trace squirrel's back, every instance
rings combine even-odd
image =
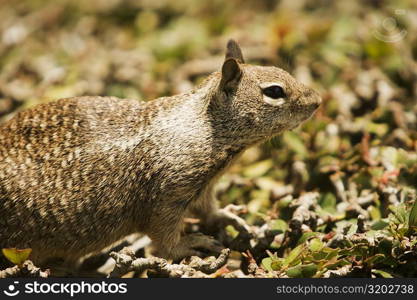
[[[109,147],[110,143],[122,137],[126,141],[137,138],[140,129],[146,126],[145,104],[132,100],[120,99],[112,97],[80,97],[64,99],[41,105],[17,114],[14,118],[0,126],[0,216],[0,247],[43,248],[47,251],[51,251],[51,244],[57,245],[56,254],[61,250],[67,253],[69,249],[77,256],[80,250],[85,253],[102,247],[120,237],[120,232],[111,232],[115,230],[125,232],[131,222],[128,211],[133,209],[133,203],[126,201],[129,191],[125,186],[129,181],[125,172],[131,159],[129,153],[132,149],[128,144],[118,147]],[[84,249],[79,249],[79,244],[74,248],[73,238],[84,240]],[[114,222],[127,224],[120,227],[113,226]],[[104,235],[106,240],[98,239],[98,235]]]

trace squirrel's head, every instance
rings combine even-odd
[[[217,86],[211,101],[210,109],[212,117],[223,123],[224,127],[231,126],[236,128],[228,128],[236,133],[240,132],[244,138],[253,141],[260,141],[273,136],[287,129],[292,129],[310,117],[319,106],[321,102],[321,97],[317,92],[299,82],[288,73],[280,68],[269,66],[257,66],[245,64],[240,47],[234,40],[230,40],[227,45],[227,53],[221,70]]]

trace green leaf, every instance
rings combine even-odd
[[[286,273],[289,277],[294,278],[302,278],[311,277],[315,275],[317,271],[317,266],[314,264],[310,264],[306,265],[298,265],[287,269]]]
[[[301,255],[304,249],[304,245],[300,245],[298,246],[292,250],[284,260],[283,262],[283,266],[288,266]]]
[[[284,259],[278,258],[277,259],[273,259],[273,260],[271,264],[272,269],[276,271],[278,271],[282,268],[283,260]]]
[[[297,244],[298,245],[305,243],[308,239],[317,235],[319,233],[315,232],[306,232],[305,233],[304,232],[298,241]]]
[[[335,213],[336,211],[336,198],[334,194],[330,193],[326,193],[319,201],[320,206],[326,211],[330,213]]]
[[[280,219],[276,219],[272,221],[271,220],[270,226],[271,230],[275,230],[277,231],[284,232],[286,231],[288,226],[286,222],[284,220]]]
[[[294,278],[302,278],[302,267],[301,265],[297,265],[297,266],[292,267],[288,269],[287,269],[286,273],[289,277]]]
[[[284,186],[272,177],[259,177],[254,180],[257,187],[258,187],[262,190],[266,190],[270,191],[276,188],[281,188]]]
[[[379,208],[378,210],[378,208],[374,206],[370,206],[370,208],[368,208],[369,214],[370,212],[371,219],[376,221],[381,219],[381,213]]]
[[[371,225],[371,229],[374,230],[381,230],[388,226],[389,224],[386,222],[382,220],[379,220],[375,222]]]
[[[28,248],[26,249],[6,248],[1,250],[3,251],[2,252],[7,259],[11,262],[17,265],[19,265],[23,263],[23,262],[27,260],[32,250],[33,249]]]
[[[318,269],[317,265],[312,263],[311,264],[303,265],[302,270],[303,277],[312,277],[317,273]]]
[[[312,253],[312,256],[315,261],[319,261],[325,259],[327,256],[329,254],[323,251],[319,251],[321,252],[316,252]]]
[[[389,131],[389,127],[387,124],[383,123],[377,123],[369,122],[367,125],[367,130],[371,133],[373,133],[381,137],[382,136],[383,136]]]
[[[408,213],[406,209],[404,204],[401,204],[397,206],[390,206],[389,209],[391,210],[392,214],[390,215],[391,219],[394,223],[398,225],[407,223]]]
[[[343,259],[337,260],[335,256],[334,258],[328,261],[329,262],[325,264],[324,267],[330,270],[335,269],[348,265],[352,264],[351,263],[348,259]]]
[[[365,260],[365,263],[369,264],[367,265],[372,265],[376,264],[385,260],[385,255],[383,254],[377,254],[375,255],[370,257]]]
[[[383,254],[390,255],[393,247],[393,243],[390,239],[386,238],[384,238],[379,242],[378,247],[379,252],[381,252]]]
[[[379,275],[383,278],[394,278],[394,276],[389,273],[385,271],[376,269],[372,269],[372,273],[377,274],[375,275]]]
[[[271,272],[280,270],[282,266],[282,259],[274,257],[266,257],[268,258],[264,258],[261,263],[264,269]]]
[[[306,147],[304,142],[302,140],[296,133],[289,131],[288,131],[283,134],[283,139],[285,144],[292,150],[300,156],[300,160],[308,156],[308,151]]]
[[[239,233],[232,225],[228,225],[227,227],[226,225],[226,229],[225,227],[227,233],[233,238],[236,238],[239,234]]]
[[[272,259],[271,257],[267,257],[261,260],[263,261],[261,263],[263,268],[268,271],[271,272],[273,271],[271,264],[272,266]]]
[[[312,252],[317,252],[321,250],[325,245],[320,239],[316,238],[315,238],[310,241],[309,248]]]
[[[264,175],[273,166],[273,162],[272,159],[266,159],[268,160],[261,161],[250,165],[243,170],[243,174],[245,177],[252,178],[256,178]]]
[[[408,224],[410,228],[415,227],[417,227],[417,199],[416,199],[411,209],[409,216],[409,222]]]
[[[333,258],[338,256],[339,250],[340,249],[334,249],[326,247],[322,249],[327,252],[326,260],[331,260]]]

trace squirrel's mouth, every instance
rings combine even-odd
[[[314,114],[318,107],[319,106],[314,105],[314,108],[312,105],[310,109],[298,117],[296,118],[289,124],[288,129],[288,130],[292,130],[296,128],[303,123],[311,118]]]
[[[288,130],[292,130],[298,127],[301,123],[300,121],[299,123],[291,125],[288,129]]]

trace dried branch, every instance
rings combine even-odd
[[[21,265],[17,265],[13,267],[8,268],[4,270],[0,271],[0,278],[14,278],[19,277],[40,278],[45,278],[49,277],[49,270],[43,271],[39,268],[34,265],[32,261],[28,260],[27,260]]]
[[[144,248],[150,244],[151,242],[150,238],[147,236],[143,236],[136,240],[131,243],[131,245],[127,246],[133,253],[137,253],[139,250]],[[111,258],[107,259],[105,263],[97,269],[98,272],[102,274],[108,274],[115,268],[115,264],[114,259]]]
[[[216,258],[212,256],[204,260],[199,257],[195,256],[191,257],[188,265],[196,270],[200,271],[204,273],[209,274],[213,273],[222,267],[227,263],[228,256],[230,255],[230,249],[224,249],[218,257],[216,260]]]
[[[262,278],[266,277],[266,272],[264,269],[259,267],[254,257],[250,251],[246,251],[246,253],[242,253],[243,257],[245,258],[247,262],[247,267],[246,267],[248,274],[249,272],[250,277],[255,277]]]
[[[212,276],[207,275],[216,271],[225,265],[230,253],[230,249],[223,249],[221,253],[217,259],[213,258],[214,259],[209,258],[205,260],[197,257],[192,257],[188,265],[183,263],[179,264],[170,264],[167,260],[158,257],[142,258],[136,258],[131,250],[126,247],[119,252],[113,252],[109,254],[116,262],[116,266],[110,274],[109,277],[120,277],[129,272],[133,271],[140,273],[146,270],[153,270],[159,275],[173,278],[186,277],[208,278]]]

